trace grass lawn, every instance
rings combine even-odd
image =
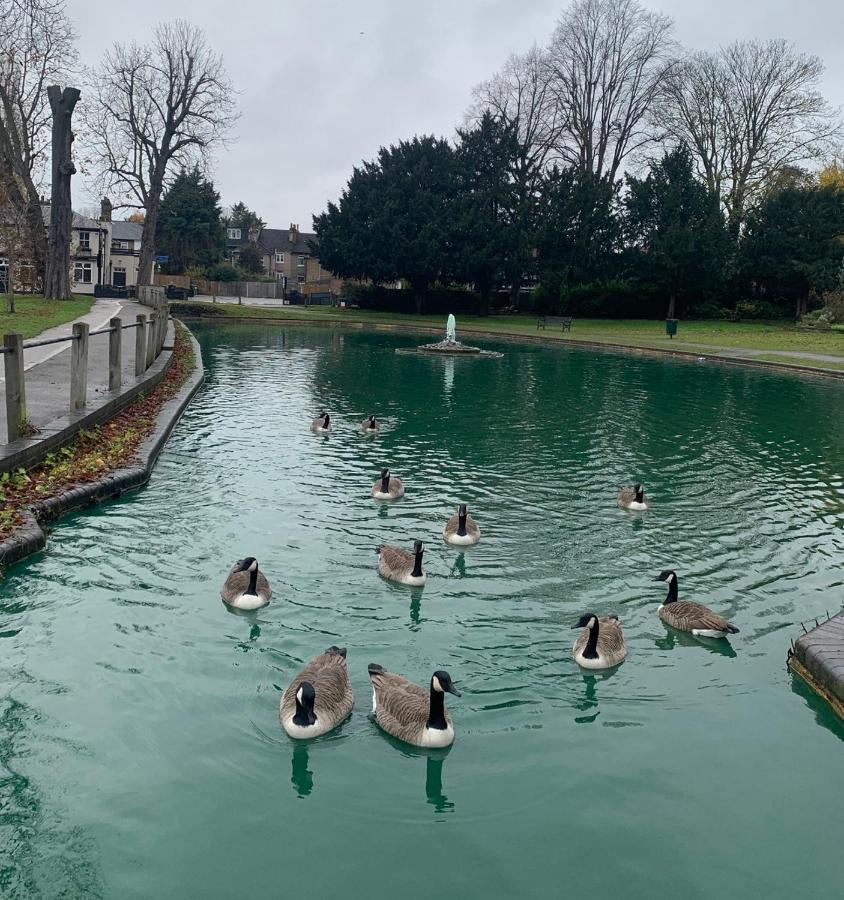
[[[95,299],[91,296],[77,295],[68,300],[45,300],[40,297],[28,295],[15,297],[16,312],[12,314],[5,311],[5,297],[0,298],[0,335],[13,332],[21,333],[24,338],[32,338],[47,329],[77,318],[87,313]]]
[[[591,341],[647,348],[672,349],[709,353],[724,352],[731,356],[742,356],[741,351],[788,351],[795,354],[811,353],[838,356],[844,364],[844,332],[814,332],[798,330],[789,322],[763,322],[681,321],[677,337],[670,339],[666,336],[664,322],[648,320],[604,320],[575,319],[570,333],[562,333],[558,327],[538,331],[536,315],[488,317],[463,316],[458,318],[457,332],[483,332],[492,335],[540,335],[565,340]],[[328,324],[343,321],[376,325],[380,324],[419,325],[445,330],[445,315],[420,316],[356,310],[341,311],[330,307],[305,307],[265,308],[243,305],[216,303],[216,310],[228,316],[307,319]],[[769,361],[794,362],[811,365],[813,360],[796,357],[774,357]],[[815,365],[824,366],[823,361],[815,361]]]

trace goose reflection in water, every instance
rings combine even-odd
[[[584,685],[584,695],[575,705],[577,710],[584,714],[575,716],[575,724],[589,724],[595,722],[600,714],[598,692],[598,684],[614,676],[620,667],[616,667],[596,673],[581,673]]]
[[[466,576],[465,565],[465,554],[461,551],[455,559],[449,574],[456,576],[458,578],[462,578]]]
[[[456,805],[443,793],[442,780],[442,767],[447,752],[435,755],[429,754],[426,763],[426,780],[425,787],[427,803],[433,806],[437,812],[452,811]]]
[[[731,658],[737,658],[737,654],[727,638],[709,638],[675,630],[664,622],[665,634],[655,639],[655,646],[660,649],[667,650],[672,650],[676,647],[695,647],[704,649],[713,654]]]
[[[421,602],[424,590],[422,587],[415,587],[410,589],[411,598],[410,609],[410,617],[412,625],[419,626],[421,619]]]
[[[307,745],[303,742],[296,742],[293,749],[291,782],[299,798],[307,797],[313,791],[313,772],[308,768],[309,758]]]

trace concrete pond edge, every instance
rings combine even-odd
[[[649,347],[573,338],[476,330],[469,326],[460,328],[460,334],[477,339],[551,347],[565,347],[627,355],[648,356],[655,358],[670,358],[680,362],[705,362],[728,366],[750,368],[794,375],[844,381],[844,371],[818,366],[804,365],[798,362],[778,362],[738,356],[723,356],[724,348],[717,351],[702,349],[697,351],[656,347]],[[337,320],[319,320],[290,317],[207,315],[186,314],[180,317],[187,321],[204,323],[270,325],[279,326],[339,328],[421,334],[442,334],[442,328],[415,324],[366,322],[359,319]]]
[[[176,395],[165,403],[158,412],[155,427],[139,446],[137,464],[113,471],[96,481],[72,487],[52,497],[31,505],[23,515],[24,521],[15,533],[0,543],[0,571],[45,548],[47,541],[44,525],[72,511],[119,497],[126,492],[141,487],[149,481],[158,458],[174,428],[203,382],[205,374],[199,345],[195,337],[186,329],[194,354],[194,369]]]

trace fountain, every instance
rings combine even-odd
[[[461,343],[456,338],[456,321],[453,314],[449,314],[447,321],[445,338],[439,342],[426,344],[414,349],[407,349],[403,348],[397,351],[404,353],[417,353],[436,354],[448,356],[467,356],[485,358],[500,358],[503,354],[497,352],[483,350],[477,347]]]

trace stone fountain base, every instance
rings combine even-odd
[[[480,358],[501,358],[504,354],[497,352],[489,351],[453,340],[446,339],[439,342],[422,345],[417,348],[401,348],[396,350],[397,353],[408,354],[428,354],[442,356],[450,356]]]

